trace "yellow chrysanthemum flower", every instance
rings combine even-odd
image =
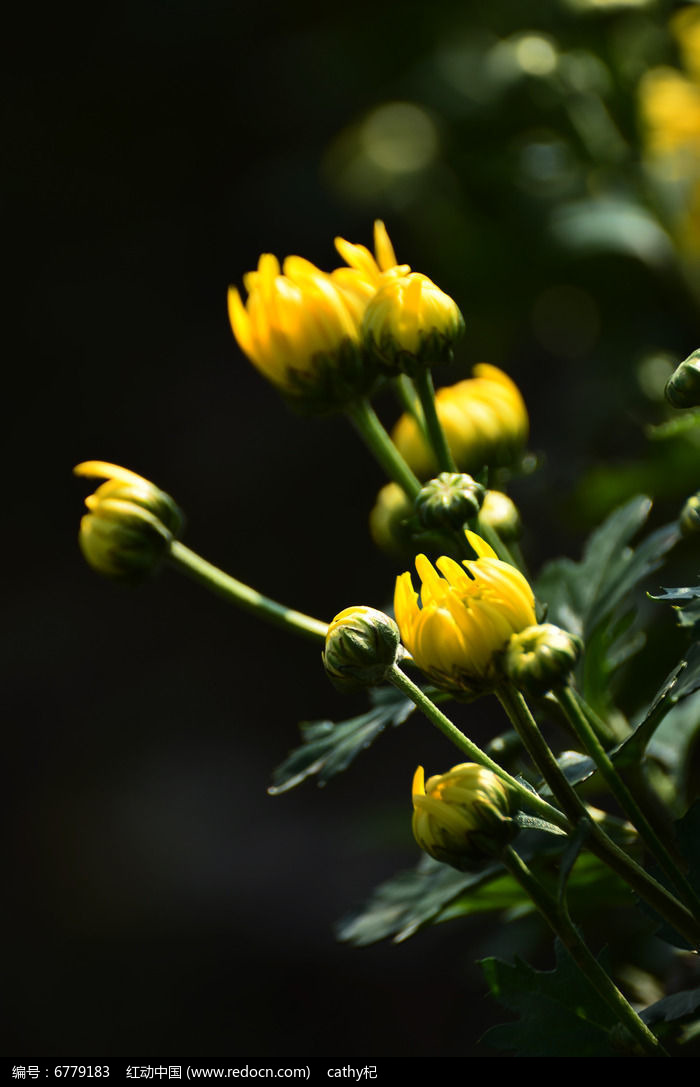
[[[293,256],[286,258],[282,270],[276,257],[264,253],[260,258],[257,270],[243,276],[248,298],[245,306],[237,288],[229,288],[228,303],[231,326],[240,347],[262,374],[291,399],[300,401],[316,399],[341,402],[361,390],[367,378],[360,338],[360,320],[354,303],[333,279],[304,258]]]
[[[514,464],[524,447],[529,433],[529,420],[523,399],[516,385],[503,371],[489,364],[479,364],[473,369],[474,376],[449,386],[438,389],[436,393],[436,410],[459,471],[475,474],[485,466],[494,467]],[[436,474],[438,467],[429,444],[413,416],[407,412],[398,421],[392,432],[393,441],[414,472],[422,479],[430,478]]]
[[[410,265],[397,265],[395,253],[384,224],[380,219],[374,222],[374,256],[364,245],[351,243],[339,237],[335,238],[335,246],[339,254],[346,262],[346,266],[334,270],[331,274],[332,281],[343,293],[356,318],[359,327],[362,323],[367,305],[381,286],[388,280],[411,273]]]
[[[650,70],[642,79],[639,86],[639,102],[642,121],[645,129],[647,148],[652,155],[666,158],[671,155],[694,156],[700,154],[700,86],[675,69],[663,67]],[[676,169],[681,170],[682,162],[677,162]]]
[[[684,65],[695,81],[700,81],[700,12],[696,6],[691,5],[677,12],[670,21],[672,31],[678,42]]]
[[[414,590],[410,573],[406,572],[397,579],[394,602],[395,615],[403,643],[418,666],[438,685],[452,692],[474,697],[494,689],[499,679],[495,658],[504,648],[512,635],[536,623],[533,592],[524,576],[512,566],[498,559],[492,548],[475,533],[467,531],[467,539],[478,556],[476,560],[464,560],[461,564],[444,555],[436,560],[437,571],[425,555],[417,555],[415,563],[421,582],[420,597]]]
[[[183,525],[182,513],[172,498],[146,479],[123,467],[100,461],[87,461],[75,466],[74,474],[85,477],[107,479],[85,501],[88,511],[80,522],[79,544],[85,558],[92,568],[107,577],[133,582],[142,580],[154,572],[168,554],[172,541],[180,535]]]
[[[474,862],[497,854],[517,834],[517,825],[509,818],[510,798],[507,786],[491,771],[471,762],[455,766],[445,774],[432,776],[425,782],[423,766],[419,766],[415,772],[412,788],[413,815],[412,826],[414,836],[419,846],[432,857],[459,869],[469,868]]]
[[[368,302],[387,279],[408,273],[409,265],[397,265],[394,251],[383,223],[377,219],[374,226],[375,256],[365,247],[336,237],[335,246],[348,264],[328,274],[300,256],[286,257],[282,268],[273,254],[262,254],[256,270],[243,276],[248,296],[245,305],[237,288],[229,288],[228,303],[230,323],[239,346],[263,375],[289,399],[310,410],[322,411],[339,406],[368,391],[376,376],[376,366],[371,363],[362,343],[361,326]]]

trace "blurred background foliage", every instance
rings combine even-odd
[[[29,569],[8,584],[4,641],[14,775],[13,1033],[19,1045],[149,1049],[195,1039],[207,1053],[237,1040],[249,1056],[293,1054],[424,1055],[467,1052],[492,1014],[472,1009],[467,985],[484,990],[473,957],[527,947],[537,926],[532,917],[503,929],[443,926],[402,948],[335,948],[329,924],[384,876],[416,859],[408,828],[408,787],[417,757],[437,765],[450,754],[412,718],[338,785],[272,801],[264,793],[272,768],[295,742],[295,720],[352,712],[328,687],[308,648],[253,626],[168,576],[136,595],[101,584],[83,567],[74,541],[82,498],[67,472],[88,456],[124,463],[172,492],[189,516],[191,546],[273,596],[326,618],[353,601],[384,605],[397,570],[374,556],[365,521],[382,477],[350,433],[330,418],[300,425],[238,353],[226,321],[225,295],[263,251],[300,254],[331,268],[333,235],[369,243],[372,219],[384,218],[399,256],[456,297],[468,329],[456,364],[437,373],[437,383],[457,381],[479,360],[500,365],[520,384],[530,410],[534,472],[514,483],[526,523],[525,549],[534,568],[563,549],[577,558],[584,532],[621,500],[645,490],[657,498],[656,523],[673,516],[698,482],[698,427],[670,426],[662,388],[674,365],[700,344],[700,8],[662,1],[546,0],[527,8],[515,0],[333,7],[141,0],[106,9],[73,6],[14,12],[4,79],[4,187],[8,210],[10,366],[24,390],[6,411],[7,445],[24,470],[8,479],[17,531],[7,533],[8,567]],[[450,1008],[417,1006],[411,994],[419,984],[450,995]],[[482,703],[470,730],[481,743],[493,733],[494,710]],[[686,585],[697,571],[688,546],[677,581]],[[658,659],[674,663],[661,631]]]

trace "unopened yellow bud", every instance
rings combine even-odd
[[[287,257],[282,270],[273,254],[260,256],[257,270],[243,277],[249,297],[245,306],[237,289],[230,288],[228,299],[231,326],[240,347],[262,374],[276,386],[287,399],[302,409],[321,412],[344,404],[367,391],[375,377],[360,341],[359,316],[343,290],[325,273],[299,256]]]
[[[368,303],[362,327],[365,344],[373,355],[392,373],[400,371],[413,374],[426,366],[452,360],[455,343],[464,330],[464,321],[456,303],[427,277],[418,272],[402,276],[388,278]]]
[[[370,533],[376,545],[384,552],[393,557],[404,556],[411,551],[411,535],[404,525],[413,512],[413,507],[402,487],[393,481],[381,488],[369,518]]]
[[[488,490],[485,495],[480,514],[480,521],[485,523],[498,534],[505,544],[520,538],[522,527],[519,511],[513,501],[504,493],[493,490]]]
[[[502,666],[505,675],[519,688],[531,695],[540,695],[565,682],[579,659],[583,646],[580,638],[552,624],[538,624],[526,628],[510,638],[503,655]]]
[[[536,622],[533,592],[524,576],[512,566],[498,559],[492,548],[475,533],[467,531],[466,537],[479,558],[458,563],[447,555],[437,559],[435,568],[425,555],[416,556],[416,568],[421,581],[420,597],[414,590],[410,573],[403,573],[396,581],[394,609],[402,640],[417,665],[439,686],[454,693],[473,698],[494,689],[500,679],[496,661],[512,635]]]
[[[390,617],[381,612],[366,606],[355,606],[343,610],[332,621],[327,631],[323,662],[327,674],[336,688],[342,691],[351,691],[381,684],[396,660],[399,648],[400,638],[397,625]]]
[[[79,543],[85,559],[98,572],[111,578],[135,583],[145,579],[157,569],[168,554],[172,541],[180,535],[183,525],[182,513],[170,496],[142,477],[122,467],[99,461],[89,461],[77,465],[74,470],[75,475],[107,479],[85,500],[89,513],[83,516],[80,526]]]
[[[413,779],[412,798],[414,811],[412,822],[413,834],[419,846],[433,858],[461,870],[469,869],[475,862],[498,855],[517,833],[517,825],[509,816],[511,808],[509,791],[502,780],[491,771],[476,764],[465,763],[456,766],[443,775],[434,775],[425,782],[423,767],[418,767]]]
[[[455,462],[460,471],[476,474],[485,466],[493,467],[512,466],[518,462],[528,437],[529,423],[524,401],[516,385],[502,370],[488,364],[474,366],[473,377],[437,390],[435,400],[437,413]],[[393,441],[414,472],[422,479],[432,477],[438,469],[433,452],[415,418],[407,412],[399,420],[392,432]]]
[[[697,349],[679,365],[667,382],[665,389],[666,398],[675,407],[680,409],[700,406],[700,349]]]

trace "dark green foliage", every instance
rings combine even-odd
[[[318,775],[318,786],[323,786],[334,776],[347,768],[360,752],[371,745],[385,728],[403,723],[416,707],[394,688],[381,688],[369,693],[373,707],[365,713],[340,723],[325,721],[302,723],[300,727],[303,741],[273,773],[273,784],[268,791],[274,795],[287,791],[311,776]]]
[[[514,1051],[516,1056],[537,1057],[613,1057],[622,1055],[615,1045],[611,1033],[615,1026],[615,1018],[603,1000],[590,986],[558,940],[556,946],[556,968],[551,971],[537,971],[517,957],[513,966],[493,958],[482,960],[481,964],[491,992],[500,1004],[519,1016],[516,1021],[491,1028],[482,1039],[485,1043],[496,1048]]]
[[[681,661],[672,669],[655,695],[648,711],[633,733],[613,755],[614,762],[620,766],[635,764],[641,757],[654,733],[670,710],[680,701],[700,688],[700,643],[694,643]]]
[[[490,863],[470,873],[461,872],[424,856],[414,870],[401,872],[377,887],[363,907],[343,919],[337,926],[337,938],[362,946],[390,938],[399,943],[415,934],[424,925],[485,912],[530,911],[533,907],[529,897],[499,863]],[[576,907],[588,912],[629,904],[631,898],[625,886],[594,856],[585,854],[576,858],[568,880],[569,899]],[[550,869],[567,847],[569,839],[560,834],[544,837],[533,830],[518,837],[516,844],[519,853],[554,887],[556,880]],[[523,822],[523,827],[533,827],[531,822]],[[540,831],[549,827],[536,827]]]
[[[435,919],[443,909],[459,895],[487,883],[504,870],[499,863],[492,863],[473,873],[460,872],[429,857],[423,857],[415,870],[401,872],[375,889],[366,906],[356,913],[345,918],[338,924],[337,933],[339,939],[363,946],[391,937],[397,942],[407,939],[423,925]]]
[[[700,636],[700,586],[694,587],[672,588],[664,588],[661,594],[657,595],[650,594],[652,599],[672,604],[676,610],[678,623],[680,627],[689,629],[692,636]]]
[[[633,592],[644,579],[662,564],[666,554],[679,539],[680,531],[675,522],[653,531],[634,551],[629,542],[647,520],[652,501],[644,496],[637,496],[612,513],[588,538],[580,563],[565,558],[552,561],[545,566],[536,584],[536,595],[548,605],[548,619],[585,639],[586,651],[577,671],[583,694],[594,709],[604,714],[611,704],[610,681],[620,665],[641,648],[644,640],[631,621],[635,608]]]

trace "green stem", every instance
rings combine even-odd
[[[623,780],[618,774],[611,760],[581,709],[570,687],[561,687],[553,691],[584,749],[596,764],[600,773],[623,810],[635,827],[659,865],[688,907],[700,918],[700,901],[688,881],[680,871]]]
[[[415,499],[421,487],[420,482],[399,452],[367,399],[360,399],[349,404],[345,410],[361,437],[389,478],[399,484],[411,500]]]
[[[536,878],[522,859],[512,847],[508,845],[502,855],[502,860],[509,871],[530,897],[554,933],[558,937],[590,984],[647,1055],[657,1056],[669,1056],[654,1035],[644,1023],[596,959],[572,922],[565,901],[557,902],[549,892]]]
[[[517,794],[522,805],[536,812],[543,818],[567,832],[572,828],[560,811],[524,786],[464,735],[431,700],[422,689],[412,682],[398,666],[394,665],[386,678],[411,700],[438,729],[464,754],[474,762],[490,770],[502,780]]]
[[[325,640],[328,624],[283,605],[263,595],[214,566],[178,541],[171,543],[170,560],[174,565],[197,581],[241,608],[268,622],[317,641]]]
[[[570,688],[576,700],[581,711],[585,716],[604,747],[610,747],[624,740],[630,733],[629,728],[623,728],[621,724],[616,727],[614,723],[609,722],[601,717],[589,704],[582,694],[574,688]]]
[[[401,373],[395,378],[393,383],[399,400],[405,411],[413,417],[421,432],[425,435],[425,422],[422,410],[416,396],[415,388],[407,375]]]
[[[596,822],[592,820],[583,803],[562,772],[545,741],[522,695],[510,685],[503,685],[497,693],[503,707],[531,757],[536,764],[567,817],[575,826],[585,820],[588,827],[588,847],[624,880],[681,934],[695,947],[700,947],[700,925],[689,910],[610,839]]]
[[[458,470],[450,449],[441,423],[438,416],[435,403],[435,392],[430,369],[423,366],[413,378],[413,382],[423,411],[428,438],[437,461],[439,471],[454,473]]]
[[[581,818],[588,818],[585,806],[572,787],[559,767],[553,754],[543,737],[522,695],[515,688],[508,684],[504,684],[496,690],[496,695],[519,736],[532,762],[542,775],[549,788],[572,824],[577,824]]]

